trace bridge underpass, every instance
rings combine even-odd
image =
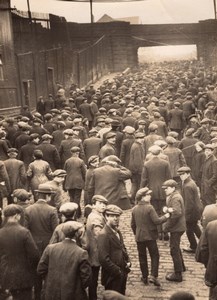
[[[138,58],[138,62],[139,64],[143,63],[154,62],[171,61],[182,60],[195,60],[198,58],[197,55],[197,49],[196,45],[165,45],[161,45],[163,46],[145,47],[139,47],[137,52]]]

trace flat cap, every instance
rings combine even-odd
[[[76,146],[73,147],[69,150],[73,153],[80,152],[80,148]]]
[[[124,133],[133,134],[135,133],[135,128],[131,126],[127,126],[122,130]]]
[[[105,118],[100,117],[98,118],[97,118],[96,122],[97,124],[101,122],[105,123]]]
[[[53,177],[65,177],[67,174],[65,170],[61,169],[58,169],[53,172]]]
[[[167,143],[168,144],[174,144],[178,141],[173,137],[171,136],[167,136],[165,140]]]
[[[121,163],[121,160],[115,155],[110,155],[108,156],[101,160],[103,161],[100,162],[112,162]]]
[[[143,187],[145,188],[142,188],[138,190],[135,197],[136,201],[140,201],[142,198],[142,197],[152,193],[152,189],[151,191],[148,187]]]
[[[156,140],[154,143],[154,145],[156,145],[162,148],[163,147],[167,145],[166,141],[162,140]]]
[[[153,116],[156,118],[160,118],[161,116],[161,114],[160,113],[156,111],[156,112],[153,113]]]
[[[97,162],[95,161],[99,160],[99,156],[97,155],[93,155],[89,157],[88,161],[88,165],[90,165],[92,163]]]
[[[118,127],[122,124],[117,120],[112,120],[111,125],[114,126]]]
[[[211,141],[213,143],[217,142],[217,136],[216,136],[212,138]]]
[[[66,237],[69,235],[73,234],[74,233],[83,227],[83,224],[80,223],[76,221],[69,221],[65,223],[64,223],[61,229]]]
[[[106,204],[108,204],[108,200],[103,196],[101,195],[94,195],[92,198],[91,202],[94,204],[96,201],[102,202]]]
[[[158,125],[156,124],[150,124],[148,128],[150,132],[151,131],[154,131],[158,129]]]
[[[149,146],[148,151],[154,155],[156,155],[160,154],[161,150],[162,150],[160,146],[156,145],[154,145],[150,147]]]
[[[37,139],[35,138],[40,138],[40,135],[37,133],[34,133],[30,134],[30,140]]]
[[[179,134],[178,132],[174,131],[169,131],[168,134],[168,136],[172,137],[176,139],[178,138]]]
[[[53,109],[51,109],[50,112],[56,114],[60,114],[61,113],[60,110],[59,110],[55,108]]]
[[[133,110],[130,106],[130,108],[127,108],[125,111],[125,113],[129,114],[133,112]]]
[[[32,194],[28,192],[24,189],[15,189],[13,192],[12,197],[16,197],[18,199],[22,201],[24,201],[30,198]]]
[[[188,131],[185,132],[185,136],[189,136],[193,134],[195,130],[194,128],[190,128],[186,130]]]
[[[71,135],[71,137],[74,133],[72,129],[67,129],[62,132],[67,135]]]
[[[106,108],[102,107],[100,107],[99,110],[99,112],[106,112]]]
[[[57,121],[56,123],[59,127],[63,128],[67,126],[66,125],[64,121]]]
[[[93,135],[99,132],[94,128],[93,128],[89,131],[89,135]]]
[[[7,151],[8,155],[10,153],[18,153],[18,150],[15,148],[9,148]]]
[[[205,118],[201,120],[200,123],[202,124],[206,124],[210,123],[211,120],[207,118]]]
[[[145,133],[141,132],[136,132],[135,135],[136,140],[138,138],[144,138],[145,137]]]
[[[106,139],[110,139],[111,138],[116,137],[116,133],[114,132],[108,132],[106,135]]]
[[[177,187],[178,185],[176,181],[172,179],[170,179],[166,181],[162,184],[162,187],[163,189],[169,187]]]
[[[42,120],[38,118],[34,118],[33,121],[33,123],[38,123],[43,124],[43,121]]]
[[[105,212],[108,216],[108,214],[111,215],[116,215],[120,216],[123,212],[122,209],[115,205],[111,204],[109,204],[106,208]]]
[[[39,184],[37,191],[36,189],[35,191],[40,193],[49,194],[56,194],[56,193],[48,183],[42,183],[44,184]]]
[[[51,140],[54,138],[49,134],[44,134],[44,136],[43,134],[41,138],[42,140],[43,141],[47,140]]]
[[[44,116],[45,121],[46,120],[49,120],[53,117],[52,114],[48,113],[47,112]]]
[[[191,169],[187,166],[182,166],[184,167],[180,167],[177,171],[179,174],[188,173],[190,173]]]
[[[18,127],[22,128],[26,126],[28,124],[24,123],[26,122],[20,121],[16,124],[18,124]]]
[[[70,213],[76,211],[78,208],[78,204],[74,202],[67,202],[63,204],[60,206],[59,212],[62,213]]]
[[[103,293],[103,300],[125,300],[129,299],[129,298],[121,294],[120,293],[113,290],[105,290]]]
[[[212,144],[206,144],[204,147],[204,149],[209,149],[214,150],[214,145]]]
[[[21,118],[21,121],[25,122],[29,122],[30,120],[28,117],[24,116]]]
[[[19,205],[13,204],[9,204],[3,211],[4,217],[8,217],[13,216],[17,214],[22,214],[23,210]]]
[[[145,120],[139,120],[138,123],[138,125],[146,125],[146,124]]]

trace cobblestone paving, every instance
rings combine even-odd
[[[151,284],[149,286],[145,286],[140,280],[141,276],[139,265],[135,239],[130,227],[131,209],[123,213],[120,220],[120,229],[124,237],[125,244],[129,253],[132,264],[131,272],[129,274],[127,284],[127,290],[126,295],[135,300],[140,300],[145,299],[149,300],[153,299],[164,300],[168,299],[175,291],[188,291],[192,293],[197,300],[204,300],[208,299],[208,289],[205,285],[203,279],[205,270],[202,264],[195,262],[194,254],[183,253],[183,256],[187,270],[183,274],[183,283],[168,282],[165,278],[166,273],[174,271],[171,257],[169,251],[169,241],[158,241],[160,256],[159,278],[163,287],[156,287]],[[188,246],[187,237],[183,234],[181,248]],[[100,296],[102,289],[100,286],[99,291]]]

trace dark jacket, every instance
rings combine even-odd
[[[67,159],[71,157],[71,148],[76,146],[80,148],[80,153],[79,157],[82,159],[84,159],[85,158],[84,153],[83,147],[82,143],[80,139],[72,138],[68,138],[70,139],[63,140],[60,145],[59,152],[62,166],[64,166],[65,163]]]
[[[143,165],[145,156],[143,145],[136,141],[132,144],[130,152],[129,168],[133,174],[141,174],[142,172]]]
[[[11,190],[10,192],[12,193],[15,189],[24,188],[25,188],[26,182],[27,179],[25,166],[23,162],[14,158],[10,158],[4,161],[4,162],[9,178]]]
[[[200,200],[199,195],[198,189],[195,183],[191,178],[192,177],[188,177],[183,183],[182,181],[181,189],[181,193],[183,197],[185,206],[185,212],[186,222],[190,222],[189,223],[198,221],[199,220],[200,220],[202,212],[202,205]]]
[[[164,229],[164,230],[170,232],[184,232],[186,229],[185,210],[184,205],[184,201],[180,193],[176,191],[174,191],[171,195],[167,197],[166,202],[168,208],[173,208],[174,211],[171,214],[170,220],[169,218],[165,224]]]
[[[89,286],[91,274],[91,269],[90,264],[88,260],[88,256],[87,252],[78,246],[75,242],[71,240],[66,239],[59,243],[49,245],[45,250],[42,256],[37,269],[39,275],[46,277],[45,294],[45,300],[69,300],[73,299],[80,300],[87,300],[88,298],[85,289]]]
[[[26,226],[30,231],[37,246],[41,254],[49,243],[49,242],[54,230],[58,224],[58,219],[57,212],[55,208],[47,204],[45,200],[39,200],[25,209],[25,220]]]
[[[42,151],[43,155],[43,160],[47,161],[49,164],[52,170],[53,171],[59,168],[60,168],[60,157],[59,152],[58,152],[56,147],[48,142],[46,141],[44,141],[36,148]]]
[[[217,159],[213,156],[215,155],[211,155],[208,159],[205,159],[202,168],[201,188],[201,198],[205,204],[210,204],[215,203],[215,197],[217,189]]]
[[[165,160],[155,156],[144,164],[143,171],[141,179],[141,187],[150,187],[148,188],[152,190],[152,199],[159,200],[165,200],[165,194],[163,190],[162,191],[162,186],[163,182],[171,178],[170,166],[168,162],[168,161]]]
[[[75,189],[83,189],[84,187],[85,178],[86,172],[86,167],[84,161],[78,157],[72,157],[65,161],[64,170],[65,170],[67,174],[65,180],[64,187],[66,190]]]
[[[96,137],[91,137],[84,140],[83,145],[85,156],[85,160],[87,164],[89,158],[93,155],[98,155],[99,152],[101,147],[101,139]]]
[[[143,201],[141,201],[133,208],[131,222],[131,227],[135,236],[136,242],[140,242],[152,240],[157,240],[158,238],[158,234],[157,225],[161,224],[167,220],[166,216],[159,217],[154,208],[150,203],[147,203]]]
[[[0,260],[1,288],[6,289],[20,289],[31,288],[33,285],[33,270],[36,269],[39,258],[39,254],[35,243],[29,231],[25,228],[17,223],[6,223],[2,229],[0,229]]]
[[[123,240],[122,234],[118,230],[119,238],[116,235],[108,225],[105,226],[100,233],[97,240],[98,247],[99,253],[99,260],[102,267],[102,274],[101,278],[102,282],[102,285],[107,285],[109,281],[113,280],[115,277],[117,281],[121,277],[122,273],[126,273],[126,265],[129,261],[129,257],[126,250]]]
[[[22,146],[20,150],[18,155],[18,159],[22,160],[24,162],[26,169],[27,169],[30,163],[33,162],[34,158],[33,157],[33,153],[37,146],[35,143],[31,142],[27,143],[26,145]]]
[[[133,143],[134,143],[135,140],[133,136],[129,136],[131,137],[124,139],[121,146],[120,156],[121,162],[122,160],[122,165],[126,167],[127,168],[129,168],[130,155],[130,151]]]

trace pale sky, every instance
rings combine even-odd
[[[109,15],[113,18],[120,18],[134,16],[139,16],[142,24],[154,24],[177,23],[194,23],[200,20],[213,19],[214,15],[213,0],[145,0],[143,1],[119,3],[93,3],[93,10],[94,20],[96,21],[105,14]],[[65,17],[67,21],[83,23],[90,23],[90,11],[88,3],[67,2],[52,0],[29,0],[31,11],[37,12],[50,13]],[[27,0],[11,0],[11,7],[16,6],[17,9],[27,11]]]

